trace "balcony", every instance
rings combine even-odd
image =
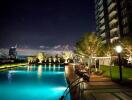
[[[103,40],[102,43],[105,44],[106,44],[106,40]]]
[[[115,4],[114,2],[110,4],[108,8],[108,12],[110,12],[114,7],[115,9],[116,2]]]
[[[115,18],[113,19],[109,22],[110,26],[113,24],[117,23],[118,20]]]
[[[110,3],[116,2],[116,0],[108,0],[107,2],[108,6],[112,4]]]
[[[101,37],[105,37],[105,32],[100,35]]]
[[[98,10],[101,12],[104,8],[103,9],[103,5],[101,5]]]
[[[110,30],[114,30],[113,29],[118,27],[118,23],[114,23],[116,24],[109,25]]]
[[[104,17],[100,22],[100,24],[104,24]]]
[[[118,13],[116,11],[112,11],[109,15],[109,19],[110,18]]]
[[[100,35],[104,33],[105,33],[105,29],[103,30],[100,29],[99,32]]]
[[[99,21],[101,21],[102,20],[104,16],[104,12],[102,10],[102,12],[99,16]]]
[[[109,21],[110,23],[113,19],[117,19],[118,21],[117,14],[113,15],[115,16],[109,17]]]
[[[104,21],[103,22],[99,22],[100,27],[101,27],[105,24]]]
[[[99,7],[103,2],[103,0],[100,0],[98,3]]]
[[[106,29],[105,28],[105,25],[104,24],[103,26],[99,28],[102,30]]]
[[[110,32],[111,34],[118,31],[118,28],[116,27],[110,30]]]
[[[118,37],[120,36],[114,36],[116,37],[112,37],[110,40],[111,44],[112,43],[120,38]]]

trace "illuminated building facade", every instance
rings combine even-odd
[[[132,36],[132,0],[95,0],[95,10],[96,20],[96,24],[97,28],[96,26],[97,35],[101,37],[103,39],[103,43],[112,43],[125,36],[129,36],[128,35]]]
[[[17,54],[16,47],[11,47],[9,50],[9,58],[12,59],[16,59],[17,58]]]

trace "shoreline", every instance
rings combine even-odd
[[[6,69],[14,68],[20,66],[24,66],[29,64],[25,63],[17,63],[19,64],[14,64],[2,65],[0,67],[0,71]]]

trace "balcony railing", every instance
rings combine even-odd
[[[115,14],[115,15],[111,17],[109,15],[109,22],[110,22],[114,19],[118,19],[117,16],[117,14]]]
[[[111,26],[119,21],[115,18],[113,19],[109,22],[110,26]]]
[[[111,37],[110,42],[111,40],[111,44],[112,43],[119,39],[119,36],[114,36],[116,37]]]

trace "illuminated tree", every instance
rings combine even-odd
[[[41,63],[45,60],[46,56],[44,52],[40,52],[39,54],[38,52],[37,58],[38,58],[40,63]]]
[[[123,47],[124,50],[122,50],[126,53],[124,54],[129,57],[128,60],[128,61],[132,63],[132,38],[130,37],[125,37],[121,39],[121,43]]]
[[[32,64],[36,62],[36,57],[34,56],[29,56],[27,59],[29,64],[32,63]]]
[[[81,38],[76,44],[76,53],[77,53],[84,56],[88,58],[88,66],[90,66],[92,62],[92,58],[93,56],[97,56],[100,52],[99,51],[102,46],[102,42],[100,38],[97,37],[95,33],[91,32],[87,33],[84,35],[85,36]]]
[[[72,59],[73,57],[73,52],[69,51],[65,51],[62,53],[62,56],[65,60],[65,62],[66,64],[68,59]]]

